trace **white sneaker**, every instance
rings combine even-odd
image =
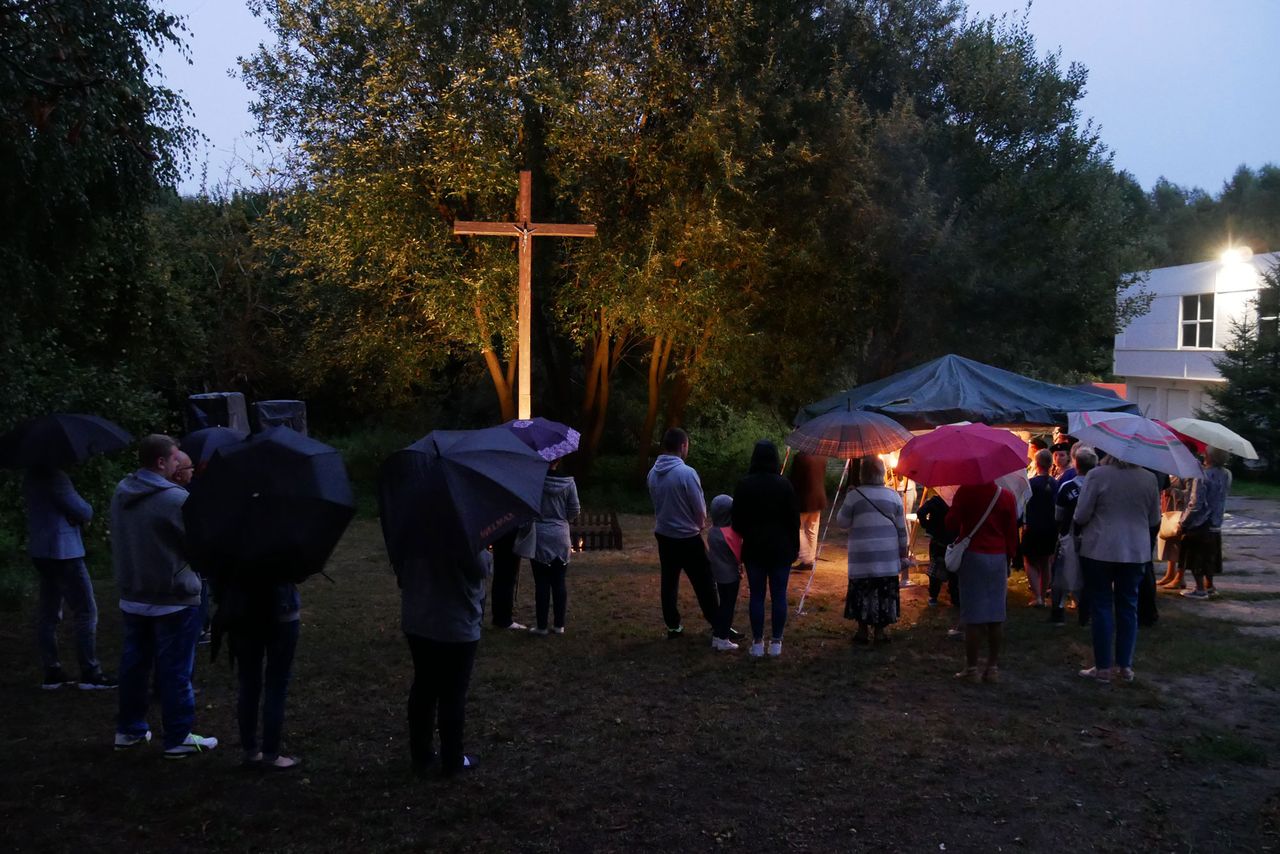
[[[561,626],[559,627],[552,627],[551,631],[555,634],[560,635],[565,635],[565,627]]]
[[[527,625],[512,621],[506,628],[509,630],[518,631],[522,631],[527,629]]]
[[[712,649],[720,651],[733,651],[739,648],[738,644],[726,638],[724,639],[713,637],[711,643]]]
[[[782,650],[782,640],[774,640],[769,643],[768,650],[768,655],[772,657],[780,657]]]
[[[200,736],[190,732],[185,740],[179,745],[166,749],[163,756],[167,759],[184,759],[190,756],[215,749],[218,744],[217,738]]]
[[[764,650],[764,646],[763,642],[754,642],[751,646],[749,652],[750,656],[756,658],[763,657],[765,653]]]
[[[117,751],[123,751],[142,744],[150,743],[152,736],[151,730],[147,730],[144,734],[135,736],[117,732],[114,741],[114,749]]]

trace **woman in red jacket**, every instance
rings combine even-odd
[[[993,483],[959,486],[946,519],[947,529],[956,535],[957,540],[972,536],[959,571],[961,621],[965,624],[966,667],[955,676],[970,681],[998,682],[998,664],[1006,612],[1008,567],[1018,551],[1017,504],[1012,494]],[[986,666],[980,677],[978,669],[978,655],[983,637],[987,639],[988,657]]]

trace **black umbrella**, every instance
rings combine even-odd
[[[504,426],[479,430],[435,431],[389,457],[382,466],[379,481],[379,503],[384,537],[392,563],[397,566],[410,559],[474,554],[538,514],[548,463]]]
[[[195,466],[208,462],[215,452],[221,448],[243,441],[248,434],[228,427],[215,426],[196,430],[183,437],[180,444],[181,450],[189,456]]]
[[[0,465],[11,468],[24,468],[40,466],[60,467],[84,461],[94,455],[113,452],[129,446],[133,436],[116,424],[98,416],[83,414],[51,414],[26,421],[0,438]]]
[[[284,427],[270,428],[238,444],[225,446],[214,453],[205,472],[192,483],[184,511],[190,563],[205,575],[298,582],[321,571],[355,512],[354,496],[341,458],[336,449]]]

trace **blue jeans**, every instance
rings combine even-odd
[[[764,637],[764,599],[767,585],[771,603],[771,627],[773,640],[781,640],[787,617],[787,600],[786,593],[790,570],[789,565],[770,567],[746,562],[745,566],[749,589],[749,599],[748,608],[753,640],[759,643]]]
[[[200,608],[193,605],[171,614],[159,617],[147,617],[123,612],[124,632],[119,678],[119,709],[116,732],[133,736],[143,735],[149,728],[146,719],[149,702],[149,681],[154,668],[162,708],[163,742],[166,749],[180,745],[190,733],[194,719],[194,693],[191,682],[196,646],[201,629]]]
[[[62,606],[64,601],[74,615],[76,646],[82,678],[90,678],[100,673],[100,665],[96,657],[96,630],[98,614],[92,586],[83,558],[60,560],[55,559],[33,558],[39,577],[39,595],[37,617],[37,641],[44,669],[60,668],[57,628],[62,618]]]
[[[1143,563],[1121,563],[1101,561],[1081,556],[1081,561],[1090,612],[1095,661],[1095,666],[1100,670],[1115,667],[1131,667],[1136,646],[1138,626],[1137,609],[1139,588],[1144,568]]]
[[[237,709],[241,746],[245,754],[256,754],[259,749],[257,734],[258,707],[261,700],[262,738],[260,747],[264,760],[269,762],[278,756],[291,668],[300,631],[300,620],[277,623],[261,631],[232,633],[231,644],[237,661],[239,689]]]

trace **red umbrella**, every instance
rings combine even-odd
[[[1208,446],[1206,443],[1194,438],[1179,431],[1171,426],[1167,423],[1158,419],[1151,419],[1155,423],[1167,429],[1194,454],[1199,455],[1204,454]]]
[[[926,486],[987,484],[1002,476],[1026,468],[1026,443],[1008,430],[995,429],[982,424],[969,424],[958,426],[946,426],[914,438],[902,448],[896,472]]]

